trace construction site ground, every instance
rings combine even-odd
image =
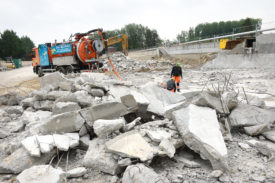
[[[242,97],[244,103],[248,103],[259,97],[265,104],[271,108],[275,108],[275,69],[237,69],[201,70],[200,66],[216,57],[216,54],[199,54],[179,55],[171,57],[158,58],[151,55],[147,55],[139,58],[140,53],[136,54],[130,52],[129,57],[134,59],[138,62],[145,62],[149,60],[157,60],[157,62],[171,62],[171,64],[165,68],[161,67],[144,68],[140,70],[131,72],[119,71],[119,73],[124,80],[129,81],[138,86],[150,81],[156,82],[160,84],[165,82],[170,79],[170,74],[172,66],[177,62],[181,62],[183,69],[183,77],[180,84],[181,89],[181,93],[196,92],[211,90],[218,91],[228,82],[228,86]],[[199,168],[191,168],[185,167],[181,164],[167,157],[163,158],[159,157],[154,158],[150,166],[158,173],[172,180],[182,179],[191,182],[266,182],[274,182],[275,178],[275,163],[269,161],[267,157],[260,155],[258,151],[252,147],[246,148],[241,147],[238,143],[246,143],[247,140],[253,139],[253,137],[243,134],[238,131],[232,131],[233,138],[226,143],[228,150],[229,162],[230,170],[229,174],[225,174],[216,180],[210,175],[212,171],[210,163],[202,159],[185,147],[177,150],[176,154],[187,153],[187,156],[192,156],[195,161],[199,162],[202,166]],[[2,72],[0,72],[1,83],[0,88],[0,95],[11,93],[15,93],[20,95],[25,96],[40,88],[40,80],[38,76],[33,73],[31,66],[26,66],[18,69]],[[72,179],[68,182],[101,182],[105,179],[101,173],[92,172],[89,172],[85,179]],[[78,154],[75,160],[69,162],[69,167],[74,167],[83,157],[85,153],[80,150],[74,153]],[[61,167],[65,168],[66,160],[65,157],[60,163]],[[110,71],[105,73],[108,75],[114,74]],[[265,137],[259,136],[260,139]]]

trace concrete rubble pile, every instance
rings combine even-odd
[[[111,82],[106,75],[98,73],[83,73],[79,75],[70,75],[66,77],[58,73],[52,73],[41,78],[41,89],[33,92],[30,96],[22,100],[19,106],[9,106],[0,111],[1,120],[0,133],[0,174],[8,174],[10,179],[15,175],[18,182],[63,182],[67,179],[72,182],[76,181],[93,180],[128,183],[135,182],[184,182],[182,175],[175,177],[167,176],[153,168],[162,164],[157,161],[163,159],[175,161],[179,167],[187,167],[193,169],[200,169],[205,163],[214,170],[207,180],[225,179],[225,175],[231,171],[228,162],[229,153],[227,146],[232,141],[231,130],[236,129],[253,136],[261,135],[274,142],[275,138],[274,127],[275,115],[274,110],[266,109],[246,104],[240,104],[236,96],[225,92],[221,97],[208,92],[183,94],[173,93],[161,88],[152,82],[144,83],[141,87],[121,82]],[[249,142],[271,159],[274,154],[274,143],[262,141]],[[199,156],[196,161],[192,156]],[[186,155],[187,151],[194,154]]]
[[[138,61],[134,60],[136,59],[131,59],[124,55],[122,52],[120,52],[112,54],[110,58],[111,58],[113,64],[117,71],[144,71],[152,69],[163,69],[167,68],[168,65],[172,65],[171,64],[170,62],[159,62],[155,60],[150,60],[142,62]],[[104,63],[106,68],[111,71],[112,70],[111,66],[109,66],[107,59]]]

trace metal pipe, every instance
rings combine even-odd
[[[219,36],[217,37],[204,39],[200,40],[192,41],[184,43],[180,43],[180,45],[185,45],[189,44],[202,42],[207,41],[215,40],[229,37],[244,35],[255,33],[270,31],[275,30],[275,28],[268,28],[270,29],[257,30],[245,32],[233,34],[223,36]]]

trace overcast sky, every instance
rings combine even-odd
[[[177,34],[183,30],[187,30],[191,27],[193,27],[200,23],[218,21],[237,20],[248,17],[263,19],[263,27],[275,27],[275,0],[76,0],[73,1],[69,0],[0,0],[0,33],[7,29],[12,29],[20,36],[27,35],[37,44],[48,42],[61,41],[68,38],[71,33],[83,32],[100,27],[107,30],[119,29],[125,25],[131,23],[141,24],[152,29],[156,29],[162,39],[175,39]]]

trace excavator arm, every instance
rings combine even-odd
[[[115,36],[110,38],[108,38],[107,43],[108,46],[121,42],[122,44],[123,53],[126,55],[128,55],[128,50],[127,52],[128,46],[128,38],[126,34],[122,34],[122,35]]]

